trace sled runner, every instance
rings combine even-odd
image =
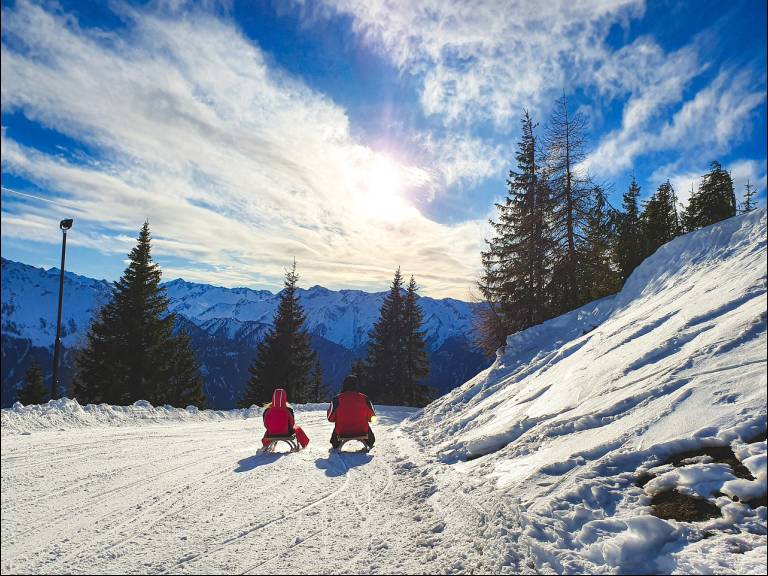
[[[268,453],[273,453],[278,442],[283,442],[289,445],[291,449],[290,452],[298,452],[300,449],[300,445],[295,434],[290,436],[274,436],[266,437],[263,439],[269,442],[263,447],[263,452]]]
[[[342,448],[347,442],[354,441],[358,441],[362,443],[364,447],[364,452],[369,452],[371,448],[367,445],[368,435],[361,435],[363,436],[341,437],[338,438],[339,444],[337,448],[337,452],[341,452]]]

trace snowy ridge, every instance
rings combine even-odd
[[[58,303],[59,269],[53,268],[46,270],[2,258],[2,334],[17,337],[30,339],[34,346],[52,346],[56,330],[56,312]],[[62,341],[65,346],[77,345],[84,337],[93,316],[108,299],[112,284],[67,272],[64,283],[65,303],[62,325]]]
[[[493,500],[515,503],[525,528],[525,541],[538,567],[559,572],[644,571],[711,571],[739,563],[750,571],[765,572],[766,507],[753,508],[716,493],[746,498],[766,495],[765,440],[749,441],[766,433],[766,210],[747,215],[730,219],[671,241],[638,267],[620,293],[510,337],[490,368],[435,402],[404,424],[426,451],[466,477],[465,481]],[[674,485],[682,493],[693,493],[715,502],[723,516],[695,526],[649,516],[651,496]],[[662,464],[673,454],[705,446],[730,446],[756,479],[736,479],[724,465],[702,461],[678,468]],[[740,559],[727,558],[728,543],[719,535],[698,544],[707,529],[726,529],[739,535]],[[640,473],[649,471],[658,477],[643,489],[633,486]]]
[[[192,283],[177,279],[164,284],[172,302],[171,310],[183,314],[203,329],[212,325],[235,335],[243,324],[254,322],[265,325],[270,324],[277,309],[279,294],[242,288],[230,289]],[[367,344],[369,333],[378,317],[380,306],[387,292],[370,293],[358,290],[345,290],[335,291],[319,286],[314,286],[308,289],[298,289],[297,293],[307,315],[307,328],[309,332],[323,337],[350,350],[355,350]],[[424,327],[430,338],[429,346],[436,349],[450,336],[465,336],[471,328],[472,314],[472,304],[449,298],[437,300],[426,296],[419,299],[424,315]]]
[[[246,288],[225,288],[176,279],[164,283],[172,311],[182,315],[204,330],[237,339],[244,332],[260,331],[272,322],[279,300],[279,294]],[[34,346],[50,346],[54,338],[58,287],[58,269],[45,270],[2,258],[2,334],[29,339]],[[385,292],[369,293],[357,290],[334,291],[318,286],[298,290],[299,298],[306,311],[308,330],[350,350],[355,350],[368,343],[368,334],[377,318]],[[92,316],[107,299],[112,284],[67,272],[65,276],[65,294],[63,342],[65,346],[78,346],[82,344]],[[424,327],[429,336],[429,347],[437,350],[448,338],[467,335],[471,328],[473,304],[449,298],[435,299],[424,296],[418,300],[424,312]]]

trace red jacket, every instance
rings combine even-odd
[[[339,394],[334,398],[328,409],[327,417],[330,422],[335,422],[335,431],[338,437],[366,436],[369,429],[368,423],[375,414],[373,406],[365,394],[354,391],[347,391]]]
[[[289,436],[293,434],[295,423],[293,411],[287,404],[287,396],[285,390],[281,389],[276,389],[273,393],[272,405],[266,409],[263,415],[263,420],[266,431],[265,436]]]

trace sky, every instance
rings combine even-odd
[[[530,111],[542,134],[556,99],[566,94],[571,109],[586,116],[589,131],[582,168],[607,188],[616,207],[634,174],[646,198],[668,178],[683,203],[714,159],[731,171],[738,197],[749,179],[766,205],[766,4],[763,0],[674,2],[633,0],[548,1],[340,0],[261,2],[2,1],[2,256],[46,268],[60,264],[60,218],[75,218],[67,243],[67,270],[97,278],[118,279],[143,221],[150,221],[154,255],[166,278],[279,291],[286,268],[296,259],[301,284],[375,291],[386,289],[396,268],[416,277],[423,295],[471,299],[495,202],[504,197],[524,109]]]

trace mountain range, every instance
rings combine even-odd
[[[256,345],[263,337],[276,311],[280,294],[247,288],[226,288],[176,279],[164,283],[172,312],[177,314],[177,326],[190,334],[201,364],[206,394],[211,407],[221,409],[234,408],[248,378],[248,367],[255,355]],[[34,358],[48,376],[52,358],[52,345],[55,337],[59,274],[58,268],[44,269],[2,258],[2,407],[12,404],[25,370]],[[386,292],[370,293],[358,290],[331,290],[318,285],[307,289],[299,289],[299,298],[306,312],[308,330],[322,366],[326,382],[332,390],[337,389],[354,360],[365,355],[369,332],[377,318]],[[471,332],[474,304],[450,298],[438,299],[423,296],[418,299],[423,312],[431,367],[426,383],[436,388],[439,394],[447,392],[490,364],[490,360],[472,346],[468,336]],[[62,327],[62,383],[71,383],[74,352],[82,346],[92,317],[109,298],[112,283],[66,272],[65,276]]]

